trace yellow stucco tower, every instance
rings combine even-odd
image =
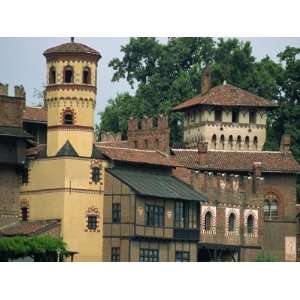
[[[39,220],[58,219],[61,223],[61,236],[70,250],[79,253],[73,258],[78,261],[102,261],[102,241],[103,225],[102,221],[103,197],[103,175],[104,162],[93,158],[94,140],[94,111],[96,99],[97,64],[101,56],[97,51],[77,42],[72,41],[44,51],[47,63],[47,85],[45,93],[45,102],[48,112],[48,130],[47,145],[39,145],[29,156],[29,181],[21,185],[21,205],[28,207],[28,220]]]
[[[47,85],[46,89],[45,100],[48,111],[48,133],[47,156],[55,156],[60,149],[68,140],[80,157],[90,157],[92,152],[92,147],[94,139],[94,109],[96,101],[97,67],[97,63],[101,56],[98,52],[82,44],[72,42],[48,49],[44,52],[47,62]]]

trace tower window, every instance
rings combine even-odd
[[[220,141],[221,145],[221,149],[224,150],[225,146],[225,139],[224,135],[221,135]]]
[[[229,145],[229,149],[232,150],[233,148],[233,136],[231,135],[230,134],[228,143]]]
[[[64,124],[67,125],[73,125],[74,120],[73,119],[73,113],[70,111],[65,111],[64,114]]]
[[[90,69],[89,67],[85,67],[83,71],[83,83],[86,84],[91,84],[91,74]]]
[[[212,148],[215,149],[216,149],[216,144],[217,138],[215,134],[212,136]]]
[[[95,215],[90,215],[89,217],[88,215],[87,226],[89,230],[96,230],[97,228],[97,216]]]
[[[238,123],[239,121],[239,112],[237,111],[232,111],[232,122],[234,123]]]
[[[237,139],[237,149],[240,150],[241,150],[241,136],[238,136]]]
[[[222,111],[220,110],[215,110],[215,121],[220,122],[222,122]]]
[[[228,231],[230,232],[234,232],[235,230],[235,217],[234,213],[231,213],[228,220]]]
[[[28,221],[28,207],[22,207],[21,209],[22,221]]]
[[[249,150],[249,142],[250,144],[249,140],[249,136],[246,136],[245,141],[245,149],[248,150]]]
[[[73,81],[73,68],[69,66],[67,66],[66,68],[65,66],[64,73],[64,83],[72,83]]]
[[[49,73],[49,84],[55,84],[56,82],[56,71],[55,67],[51,67]]]
[[[98,167],[93,167],[92,170],[92,181],[97,183],[98,182],[100,181],[100,168]]]
[[[257,150],[258,146],[258,138],[255,136],[253,140],[254,149]]]
[[[249,123],[252,124],[256,124],[256,112],[254,111],[250,111],[249,114]]]

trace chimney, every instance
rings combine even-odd
[[[198,155],[199,159],[198,161],[201,166],[203,166],[207,165],[208,153],[208,143],[203,141],[200,141],[197,146],[198,150]]]
[[[211,74],[210,67],[207,65],[204,69],[202,73],[201,80],[201,95],[203,95],[207,93],[210,90],[211,86]]]
[[[1,95],[4,96],[8,96],[8,84],[4,84],[0,83],[0,97]]]
[[[287,154],[290,150],[290,146],[291,138],[290,134],[283,134],[281,138],[280,150],[283,154]]]

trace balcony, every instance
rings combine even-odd
[[[174,238],[176,239],[183,240],[187,240],[198,241],[200,233],[199,234],[199,229],[190,229],[178,228],[174,228]]]

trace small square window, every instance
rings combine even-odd
[[[186,251],[176,251],[176,253],[175,258],[176,262],[189,262],[190,260],[190,253]]]
[[[88,222],[87,226],[89,230],[96,230],[97,228],[97,216],[88,216]]]

